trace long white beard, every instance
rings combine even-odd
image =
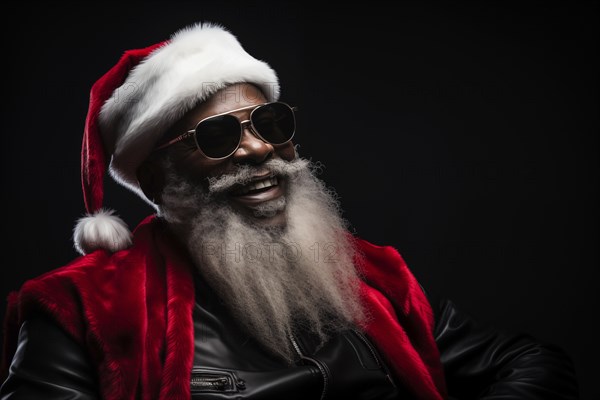
[[[336,197],[315,175],[313,166],[306,160],[298,158],[291,162],[273,160],[262,166],[287,179],[287,191],[285,198],[262,206],[254,211],[254,215],[268,215],[285,207],[287,225],[282,228],[264,228],[238,213],[230,206],[224,193],[235,184],[247,181],[256,169],[246,165],[234,174],[211,180],[208,192],[173,173],[163,195],[162,216],[185,242],[200,273],[217,293],[244,328],[265,347],[289,362],[294,358],[289,338],[290,333],[299,330],[307,330],[318,336],[323,344],[332,334],[362,320],[363,316],[358,287],[359,278],[353,262],[354,250],[346,224],[341,215]]]

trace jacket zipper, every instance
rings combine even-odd
[[[386,365],[380,358],[376,350],[371,343],[365,336],[364,334],[356,329],[351,329],[361,341],[366,345],[373,357],[376,363],[383,371],[387,378],[394,387],[397,387],[393,380]]]
[[[230,380],[226,377],[203,377],[193,376],[191,379],[191,384],[192,390],[197,389],[207,389],[219,391],[225,391],[230,386],[232,386]]]
[[[326,367],[324,366],[322,362],[314,358],[304,355],[300,347],[293,334],[290,334],[290,340],[294,349],[298,355],[301,359],[306,360],[312,363],[317,367],[321,374],[323,378],[323,390],[321,395],[320,400],[325,400],[329,382],[329,378]]]
[[[228,392],[236,392],[245,389],[245,381],[236,377],[235,374],[230,371],[212,369],[200,368],[192,368],[191,380],[190,382],[192,391],[205,391]]]

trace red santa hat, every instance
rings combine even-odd
[[[153,206],[141,190],[136,175],[136,171],[168,128],[199,102],[203,101],[220,89],[234,83],[247,82],[257,85],[270,102],[279,98],[279,85],[277,75],[268,64],[253,57],[244,50],[234,35],[221,26],[209,23],[199,23],[176,32],[169,40],[145,48],[126,51],[116,65],[98,80],[91,89],[89,108],[85,124],[81,163],[82,184],[86,215],[77,221],[73,237],[76,250],[82,254],[87,254],[97,249],[106,249],[113,252],[129,247],[131,243],[131,233],[124,221],[114,214],[113,210],[103,208],[103,181],[106,170],[120,184],[131,190]]]

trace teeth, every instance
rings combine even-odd
[[[274,186],[276,186],[278,182],[276,177],[270,177],[262,180],[253,182],[249,184],[238,190],[236,194],[241,195],[245,194],[253,190],[257,190]]]

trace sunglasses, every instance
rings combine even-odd
[[[155,151],[162,149],[193,136],[198,149],[209,159],[219,160],[231,156],[239,148],[244,130],[248,128],[256,136],[265,142],[274,145],[282,145],[288,142],[293,138],[296,127],[295,113],[298,109],[282,102],[271,102],[262,104],[244,107],[208,117],[198,122],[195,128],[155,148]],[[231,114],[240,111],[252,109],[248,120],[241,121]]]

